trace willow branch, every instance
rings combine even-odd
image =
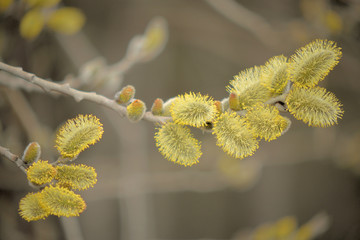
[[[95,103],[107,108],[111,109],[116,112],[122,117],[126,117],[126,107],[120,105],[113,100],[106,97],[98,94],[94,92],[88,92],[77,90],[71,87],[69,83],[60,84],[53,82],[45,80],[36,76],[35,74],[23,71],[23,69],[19,67],[14,67],[1,62],[0,63],[0,69],[10,74],[20,78],[37,86],[41,88],[46,92],[51,94],[52,92],[59,93],[73,97],[76,102],[79,102],[83,100],[87,100]],[[147,112],[142,119],[152,122],[157,123],[161,123],[166,121],[170,119],[169,117],[164,117],[154,116],[151,112]]]
[[[28,92],[41,92],[41,89],[38,87],[28,82],[23,82],[25,81],[17,77],[10,75],[5,72],[0,72],[0,84],[12,89],[22,89]]]
[[[17,165],[24,173],[26,173],[26,169],[25,169],[23,161],[16,155],[10,152],[9,149],[5,148],[1,146],[0,147],[0,155],[4,156],[6,158]]]

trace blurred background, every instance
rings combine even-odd
[[[84,26],[73,35],[64,35],[59,29],[49,26],[30,38],[32,29],[21,33],[20,27],[25,15],[34,8],[26,1],[1,1],[0,2],[0,58],[7,64],[20,66],[42,78],[60,82],[67,78],[75,88],[87,91],[95,91],[111,99],[121,87],[130,84],[136,87],[136,97],[144,101],[149,109],[156,98],[166,99],[191,91],[209,95],[218,100],[228,96],[225,87],[234,75],[249,67],[263,64],[271,57],[283,54],[289,57],[299,48],[318,38],[333,40],[344,50],[340,62],[320,84],[336,95],[344,105],[344,116],[335,127],[314,128],[292,118],[292,127],[285,135],[272,142],[261,141],[260,147],[254,155],[242,160],[229,158],[218,146],[212,134],[193,129],[192,131],[202,143],[203,154],[198,164],[191,167],[184,167],[168,161],[158,152],[153,138],[157,126],[149,122],[131,123],[111,110],[90,102],[75,102],[73,98],[61,95],[54,96],[4,73],[0,74],[0,144],[20,156],[29,142],[38,141],[42,148],[42,159],[53,161],[58,157],[54,147],[54,134],[59,125],[78,114],[92,114],[97,116],[104,125],[104,134],[102,140],[81,154],[77,161],[94,167],[98,174],[98,182],[94,188],[79,193],[87,203],[87,209],[77,218],[60,218],[51,216],[44,220],[28,223],[18,215],[18,201],[31,191],[25,175],[12,163],[3,157],[0,162],[0,239],[46,239],[133,240],[150,239],[157,240],[174,239],[296,239],[325,239],[360,240],[360,114],[359,110],[360,102],[360,2],[356,0],[258,0],[254,1],[240,0],[128,0],[78,1],[64,0],[53,6],[40,8],[41,13],[47,16],[58,7],[76,7],[87,17]],[[137,61],[127,61],[135,44],[134,36],[143,36],[150,27],[149,22],[158,27],[162,35],[154,52]],[[114,76],[107,76],[106,65],[119,69]],[[89,83],[84,76],[90,75],[101,78]],[[58,21],[67,21],[65,16]]]

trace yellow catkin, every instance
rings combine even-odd
[[[246,127],[244,120],[239,117],[236,113],[225,112],[218,117],[214,123],[213,132],[216,136],[217,140],[217,144],[228,154],[233,157],[242,159],[243,158],[252,155],[258,147],[258,141],[255,136],[253,132]]]
[[[27,170],[27,177],[29,181],[35,184],[40,185],[44,184],[49,183],[52,181],[56,174],[56,169],[50,164],[46,161],[39,160],[39,161],[32,164]]]
[[[292,55],[289,67],[290,80],[296,84],[305,87],[313,87],[317,85],[319,81],[323,80],[328,73],[338,64],[338,60],[342,57],[341,48],[337,47],[335,42],[326,40],[322,40],[318,39],[310,43],[296,51],[296,54]]]
[[[256,137],[264,138],[265,140],[270,141],[275,139],[280,136],[287,127],[289,123],[283,116],[281,116],[278,110],[275,106],[271,105],[258,104],[247,112],[245,116],[245,121],[248,127],[253,130]]]
[[[91,145],[95,144],[99,140],[101,139],[103,132],[103,128],[98,118],[92,115],[78,115],[76,118],[68,120],[59,130],[56,136],[56,147],[62,156],[66,158],[71,158],[76,157],[79,153],[83,151]]]
[[[45,208],[53,215],[70,217],[75,216],[79,216],[79,214],[85,210],[86,206],[84,201],[81,196],[65,188],[59,187],[47,186],[40,192],[41,196],[41,200]]]
[[[338,119],[342,117],[343,113],[342,105],[333,93],[326,91],[326,89],[318,87],[307,89],[295,86],[289,93],[286,99],[286,103],[289,109],[289,111],[296,119],[301,120],[306,123],[310,126],[323,127],[327,127],[333,125],[337,123]]]
[[[58,180],[60,185],[65,186],[71,186],[72,189],[83,190],[94,186],[94,185],[97,181],[97,175],[94,168],[81,164],[79,165],[68,165],[58,166],[56,167],[57,173],[55,177],[56,180]]]
[[[262,77],[264,82],[264,84],[271,92],[273,96],[281,95],[284,91],[289,81],[289,74],[288,67],[287,58],[282,55],[280,56],[276,56],[268,60],[265,65]]]
[[[19,213],[22,218],[29,222],[32,221],[40,220],[41,219],[45,219],[50,213],[50,211],[46,208],[44,206],[41,200],[40,193],[30,193],[20,200],[19,207]]]
[[[245,70],[239,73],[238,75],[234,76],[234,79],[230,81],[230,85],[226,87],[229,93],[234,93],[238,96],[239,106],[237,109],[244,110],[250,108],[258,103],[262,103],[271,97],[271,93],[269,89],[265,86],[262,77],[263,72],[264,68],[256,66]]]
[[[204,96],[199,93],[195,94],[190,92],[183,95],[178,96],[173,102],[170,109],[171,115],[175,123],[186,125],[189,125],[195,127],[201,127],[206,125],[206,123],[212,121],[215,116],[216,116],[217,112],[213,99],[208,97],[209,96]]]
[[[155,135],[156,145],[161,153],[169,160],[178,164],[186,166],[190,166],[194,164],[198,163],[199,159],[202,154],[199,141],[193,137],[189,129],[185,126],[180,125],[173,122],[167,122],[161,127]]]

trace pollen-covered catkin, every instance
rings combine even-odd
[[[198,163],[199,159],[202,154],[199,141],[193,137],[188,127],[171,122],[167,122],[161,127],[155,135],[156,145],[161,153],[169,160],[178,164],[186,166],[190,166],[194,164]]]
[[[206,125],[206,122],[213,120],[217,113],[216,107],[214,103],[213,99],[208,96],[204,96],[199,93],[195,94],[190,92],[190,93],[178,96],[173,102],[170,109],[171,115],[175,123],[185,125],[189,125],[195,127],[201,127]]]
[[[40,193],[41,202],[44,206],[52,215],[59,216],[67,216],[65,217],[79,216],[79,214],[85,210],[86,206],[84,201],[81,196],[65,188],[49,186],[43,189]]]
[[[327,40],[321,40],[319,39],[314,41],[299,49],[291,58],[289,66],[290,80],[295,83],[303,87],[313,87],[317,85],[319,81],[323,80],[326,75],[338,64],[338,62],[342,55],[341,50],[336,44],[335,42]]]
[[[224,151],[233,157],[242,159],[243,158],[252,155],[258,147],[258,141],[255,136],[253,131],[249,129],[246,125],[244,120],[234,112],[233,113],[225,112],[218,117],[214,123],[213,132],[216,136],[217,140],[217,145],[221,147]]]
[[[281,116],[278,110],[275,106],[271,105],[258,104],[248,111],[245,116],[245,122],[248,127],[253,130],[255,136],[265,139],[266,141],[270,141],[275,139],[280,136],[287,127],[289,123],[283,116]]]
[[[56,136],[56,147],[61,155],[65,158],[73,158],[77,156],[81,152],[88,148],[89,146],[94,144],[101,139],[103,132],[103,128],[98,118],[92,115],[83,115],[79,114],[76,118],[68,120],[59,130]]]
[[[41,185],[44,184],[49,183],[52,181],[56,174],[56,169],[47,161],[39,160],[31,165],[27,170],[27,177],[30,182],[37,185]]]
[[[72,189],[83,190],[87,189],[94,186],[94,185],[97,181],[97,175],[94,168],[81,164],[77,165],[66,165],[58,166],[56,167],[57,173],[55,177],[56,181],[57,179],[60,185],[66,185],[72,188]]]
[[[300,87],[294,86],[287,96],[286,101],[289,111],[296,119],[301,120],[306,123],[310,126],[321,127],[326,127],[331,126],[337,123],[338,119],[342,117],[343,113],[342,105],[335,95],[324,88],[318,87],[308,89]]]
[[[235,93],[238,97],[239,105],[238,109],[245,110],[250,108],[258,103],[263,103],[271,97],[271,92],[264,84],[262,76],[264,70],[263,66],[261,67],[254,67],[244,70],[234,77],[234,79],[230,81],[230,85],[226,87],[229,93]]]
[[[39,193],[30,193],[28,194],[20,200],[19,207],[19,213],[22,218],[29,222],[32,221],[40,220],[41,219],[45,219],[50,213],[50,211],[46,208],[42,202],[41,197],[41,193],[37,192]]]

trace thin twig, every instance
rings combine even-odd
[[[16,155],[10,152],[9,149],[5,148],[1,146],[0,147],[0,155],[4,156],[4,157],[13,162],[25,173],[26,173],[26,170],[24,166],[24,162]]]
[[[125,117],[127,112],[126,107],[122,106],[118,104],[113,100],[105,97],[94,92],[90,92],[80,91],[73,88],[68,83],[60,84],[42,79],[31,73],[25,72],[19,67],[14,67],[1,62],[0,63],[0,69],[10,74],[14,75],[42,88],[46,92],[52,93],[53,92],[59,93],[70,96],[74,98],[76,102],[81,102],[79,101],[86,100],[96,103],[105,107],[113,110],[118,113],[121,117]],[[147,112],[142,119],[152,122],[156,123],[160,122],[161,123],[169,120],[169,117],[154,116],[151,112]]]
[[[5,72],[0,72],[0,84],[12,89],[22,89],[28,92],[39,92],[43,91],[38,87],[28,82],[23,82],[25,81],[15,76],[9,74]]]

